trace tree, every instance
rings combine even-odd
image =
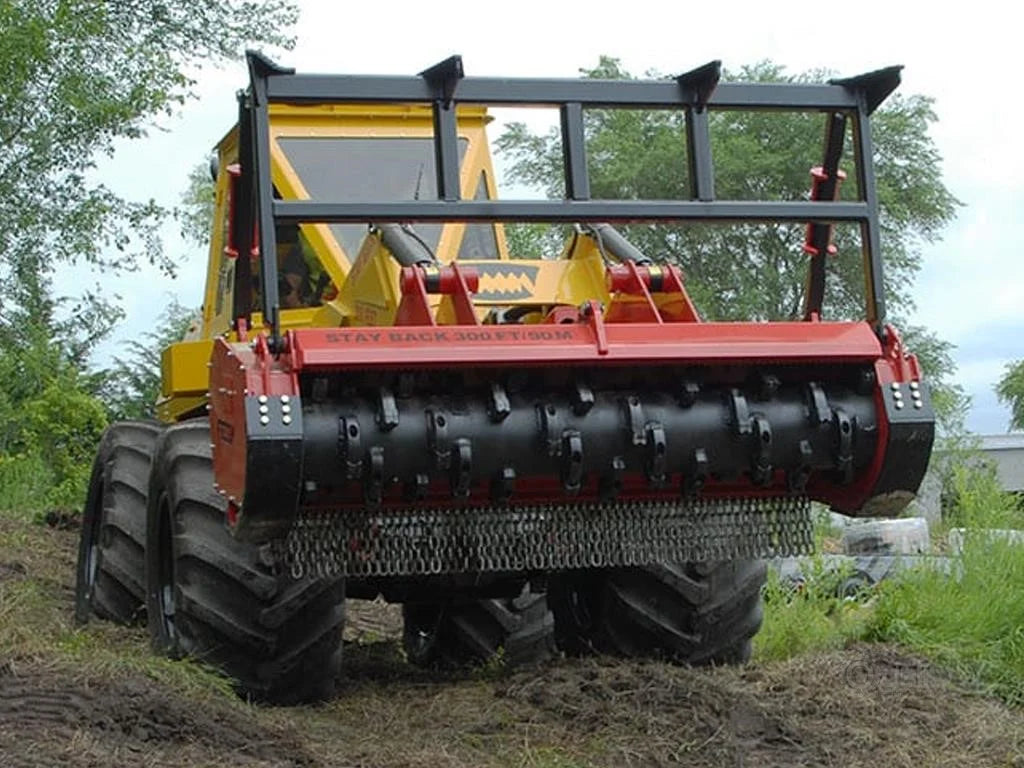
[[[807,258],[802,251],[803,225],[740,224],[732,226],[694,225],[633,225],[623,228],[629,239],[652,258],[678,263],[686,274],[687,288],[704,317],[713,320],[791,320],[801,317]],[[936,119],[930,98],[895,94],[872,117],[887,304],[893,317],[907,316],[913,307],[910,290],[920,266],[922,247],[937,240],[959,204],[941,180],[940,158],[927,130]],[[823,122],[820,114],[712,111],[710,125],[717,197],[736,200],[805,200],[810,186],[809,168],[822,162]],[[686,199],[689,193],[685,153],[685,124],[682,112],[592,109],[584,113],[591,192],[595,199]],[[497,141],[497,148],[509,162],[510,181],[545,190],[551,198],[564,195],[560,131],[536,134],[520,123],[510,123]],[[834,236],[839,255],[830,259],[824,316],[839,319],[863,317],[865,300],[858,228],[838,225]],[[922,355],[933,380],[944,379],[951,369],[950,347],[922,328],[913,328],[906,335]],[[780,65],[761,61],[722,78],[754,82],[824,82],[829,74],[817,71],[789,77]],[[582,72],[587,77],[620,79],[632,77],[615,58],[602,57],[596,68]],[[951,419],[966,406],[962,391],[945,383],[938,399]],[[536,248],[547,242],[532,229],[520,240]],[[853,169],[852,142],[848,140],[842,168]],[[841,190],[843,199],[852,199],[856,190],[852,179]]]
[[[47,275],[18,268],[12,286],[17,302],[9,306],[0,326],[0,509],[11,508],[38,510],[46,506],[68,506],[80,502],[90,469],[92,450],[107,423],[106,413],[97,395],[103,376],[87,372],[87,359],[95,339],[104,337],[120,316],[115,309],[62,320],[58,317],[61,301],[54,299]]]
[[[192,168],[188,176],[188,184],[180,199],[177,215],[182,237],[187,241],[199,246],[205,247],[209,244],[211,228],[214,219],[215,201],[215,186],[210,164],[206,162],[202,162]]]
[[[996,386],[995,390],[999,401],[1011,407],[1011,417],[1009,429],[1024,430],[1024,359],[1007,364],[1003,374]]]
[[[238,56],[248,43],[290,46],[289,29],[298,16],[290,0],[188,0],[172,3],[165,0],[136,0],[124,3],[99,0],[0,0],[0,135],[5,150],[0,156],[0,222],[0,270],[9,271],[14,263],[31,261],[46,269],[56,261],[83,261],[126,270],[142,255],[169,270],[172,265],[158,247],[155,227],[165,213],[152,201],[125,201],[89,177],[98,156],[112,154],[117,139],[142,137],[153,121],[178,109],[191,94],[201,68]]]
[[[115,358],[113,367],[104,372],[103,399],[112,420],[155,418],[155,406],[161,390],[161,354],[165,348],[180,340],[194,327],[199,315],[197,311],[184,306],[173,299],[155,323],[157,330],[144,333],[141,338],[127,342],[128,352],[127,356]]]
[[[143,258],[172,273],[172,261],[161,249],[155,232],[169,212],[151,201],[128,201],[117,196],[93,178],[97,158],[112,154],[118,140],[143,138],[156,121],[180,108],[190,97],[202,68],[239,56],[247,45],[289,47],[297,9],[292,0],[139,0],[0,0],[0,279],[0,506],[80,503],[94,448],[108,417],[100,396],[107,378],[89,370],[89,354],[121,315],[109,298],[96,291],[66,300],[53,297],[53,277],[59,265],[74,262],[97,265],[106,271],[134,269]]]
[[[693,226],[686,227],[636,226],[628,228],[630,238],[644,251],[681,263],[705,315],[713,319],[791,319],[800,315],[807,259],[801,250],[802,225],[742,225],[733,227]],[[874,116],[875,157],[889,301],[895,306],[910,308],[909,286],[920,264],[920,247],[935,240],[959,204],[942,183],[938,155],[926,129],[936,118],[926,97],[894,95]],[[711,132],[718,198],[804,200],[810,184],[808,168],[821,163],[823,122],[820,115],[713,111]],[[592,196],[606,199],[687,198],[688,183],[684,151],[685,122],[680,111],[588,110],[585,115]],[[510,180],[545,189],[550,196],[561,196],[561,149],[558,131],[535,135],[524,124],[512,123],[497,141],[498,150],[511,159]],[[836,244],[844,257],[832,260],[830,317],[863,314],[863,295],[858,236],[853,228],[837,227]],[[761,62],[724,77],[751,82],[822,82],[828,75],[815,71],[791,78],[776,64]],[[597,68],[583,72],[588,77],[618,79],[631,77],[616,59],[602,57]],[[844,187],[844,198],[853,197],[853,181]],[[844,167],[853,167],[850,141]]]

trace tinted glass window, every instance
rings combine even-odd
[[[499,256],[494,224],[480,222],[466,224],[458,255],[458,259],[498,259]],[[474,200],[488,200],[488,195],[485,174],[481,172]]]
[[[279,145],[312,199],[338,202],[426,200],[437,200],[434,142],[432,138],[371,137],[285,137],[277,139]],[[355,259],[368,227],[362,224],[332,224],[330,228],[350,259]],[[415,225],[416,231],[431,249],[436,249],[442,225],[420,223]],[[459,139],[460,165],[469,142]]]

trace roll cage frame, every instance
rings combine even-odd
[[[825,266],[835,222],[854,222],[859,225],[866,286],[866,319],[882,339],[885,314],[877,195],[872,158],[871,114],[899,84],[901,67],[895,66],[823,84],[720,83],[721,61],[714,61],[669,80],[558,79],[465,77],[461,57],[455,55],[413,76],[295,74],[293,69],[281,67],[257,52],[249,51],[246,58],[250,79],[249,89],[239,93],[239,157],[241,170],[232,235],[240,254],[259,253],[263,320],[269,327],[268,347],[275,353],[283,352],[276,258],[275,224],[426,221],[590,223],[648,221],[757,222],[807,222],[808,228],[804,250],[810,255],[803,319],[820,317],[825,287]],[[307,104],[374,103],[426,104],[432,108],[438,199],[343,202],[327,200],[274,200],[272,192],[269,108],[270,103]],[[560,115],[565,198],[554,200],[465,200],[460,198],[456,110],[458,103],[511,107],[538,106],[558,108]],[[826,113],[823,163],[816,171],[809,201],[716,200],[708,119],[709,110],[761,110]],[[586,157],[583,108],[683,110],[690,189],[688,200],[592,200]],[[855,201],[837,201],[847,121],[852,121],[857,197]],[[252,308],[250,259],[240,258],[236,265],[233,319],[250,321]]]

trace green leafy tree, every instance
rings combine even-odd
[[[13,285],[17,302],[9,305],[0,325],[0,509],[38,510],[48,506],[69,506],[80,502],[91,464],[91,453],[107,422],[106,412],[97,396],[103,376],[87,372],[86,362],[94,340],[105,336],[119,316],[115,309],[80,317],[54,299],[47,275],[18,267]]]
[[[679,263],[686,275],[687,287],[703,316],[712,320],[794,320],[802,315],[807,258],[802,249],[804,225],[741,224],[725,226],[692,224],[687,226],[633,225],[623,228],[630,240],[653,259]],[[923,247],[936,241],[960,204],[941,181],[940,157],[927,131],[936,118],[931,99],[922,96],[893,94],[872,118],[887,305],[893,318],[905,317],[913,308],[910,290],[920,265]],[[710,128],[717,198],[737,200],[805,200],[810,186],[809,168],[822,163],[823,121],[820,114],[712,111]],[[681,111],[592,109],[584,113],[592,197],[604,199],[685,199],[690,195],[685,152],[685,121]],[[509,168],[510,181],[544,190],[551,198],[564,195],[560,131],[535,133],[522,123],[510,123],[496,143]],[[839,254],[828,262],[825,317],[863,318],[865,298],[858,228],[838,225],[834,236]],[[923,328],[904,331],[934,381],[940,381],[938,398],[946,423],[952,427],[967,405],[963,392],[948,382],[952,348]],[[724,75],[724,79],[751,82],[823,82],[830,75],[819,71],[790,76],[777,63],[761,62]],[[632,77],[615,58],[602,57],[597,67],[583,72],[587,77],[617,79]],[[521,241],[535,248],[548,242],[531,229]],[[856,189],[852,179],[841,188],[842,199],[853,199]],[[852,140],[840,167],[853,169]]]
[[[180,199],[177,215],[182,237],[193,244],[204,247],[209,244],[211,228],[214,216],[215,204],[215,186],[211,167],[209,163],[200,163],[191,170],[188,177],[188,184]]]
[[[80,503],[92,452],[108,417],[99,396],[109,378],[89,370],[90,354],[121,314],[99,290],[71,298],[55,298],[52,281],[59,264],[84,263],[110,270],[131,270],[145,259],[172,273],[172,261],[162,250],[156,232],[169,213],[152,201],[133,201],[119,197],[95,179],[96,159],[111,155],[120,140],[142,138],[158,120],[178,110],[190,97],[203,69],[239,56],[248,45],[289,47],[298,7],[290,0],[133,0],[0,0],[0,246],[0,506]]]
[[[1000,401],[1009,406],[1011,410],[1009,429],[1024,430],[1024,360],[1019,360],[1007,364],[1003,375],[997,384],[995,390]]]
[[[153,201],[134,202],[122,199],[90,177],[98,156],[111,155],[118,139],[143,137],[155,119],[172,113],[190,96],[202,69],[239,55],[247,44],[291,45],[288,31],[298,15],[290,0],[206,0],[113,2],[93,0],[0,0],[0,142],[6,150],[0,154],[0,222],[0,267],[7,269],[15,262],[30,260],[41,266],[75,260],[128,269],[140,255],[171,269],[156,240],[155,228],[164,213]]]
[[[803,226],[745,224],[733,226],[633,226],[626,228],[630,239],[652,257],[676,262],[685,268],[689,288],[708,319],[794,319],[801,314],[807,261],[801,249]],[[952,219],[958,203],[941,181],[940,158],[926,130],[936,118],[929,98],[896,94],[874,116],[875,155],[888,301],[904,311],[912,307],[909,288],[920,265],[921,247],[936,240],[944,226]],[[808,168],[821,162],[823,131],[820,114],[713,111],[710,118],[717,197],[735,200],[805,200],[810,184]],[[680,199],[688,197],[684,116],[680,111],[594,110],[584,113],[592,197],[608,199]],[[562,196],[562,157],[559,131],[536,134],[520,123],[511,123],[497,142],[498,149],[510,162],[510,180],[544,190],[552,197]],[[841,256],[830,261],[828,316],[863,316],[864,299],[858,233],[854,227],[837,227],[835,240]],[[828,75],[818,71],[790,77],[777,64],[763,62],[726,74],[724,78],[753,82],[822,82]],[[588,77],[615,79],[630,78],[617,59],[602,57],[597,68],[583,72]],[[846,169],[852,167],[852,142],[847,141]],[[843,188],[845,199],[854,196],[853,181]]]
[[[127,342],[128,355],[115,357],[113,366],[105,372],[105,382],[103,386],[103,399],[108,409],[111,420],[155,418],[155,406],[161,391],[161,355],[164,349],[173,343],[182,340],[198,321],[198,312],[173,299],[155,323],[158,330],[144,333],[141,339]]]

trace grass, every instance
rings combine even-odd
[[[17,455],[0,455],[0,513],[9,518],[27,521],[43,512],[54,489],[54,476],[41,457],[35,454],[19,454]]]
[[[752,667],[693,670],[673,664],[602,659],[561,660],[539,669],[507,670],[499,663],[461,674],[428,673],[405,665],[396,640],[348,644],[340,698],[321,706],[271,710],[246,705],[233,696],[225,679],[198,664],[171,661],[152,655],[144,628],[124,628],[97,621],[78,627],[71,616],[75,532],[48,528],[0,513],[0,686],[27,681],[50,698],[69,690],[67,717],[79,731],[69,743],[39,711],[5,713],[29,733],[0,727],[0,753],[28,756],[45,764],[119,765],[128,762],[161,765],[262,764],[336,765],[340,754],[351,765],[570,768],[619,765],[835,764],[835,744],[853,750],[850,764],[998,764],[1006,755],[1024,754],[1024,714],[961,690],[889,645],[859,646],[842,652],[818,651],[847,646],[876,628],[885,593],[847,601],[834,596],[843,574],[829,573],[821,561],[811,563],[804,586],[797,592],[773,576],[767,591],[768,615],[758,643],[759,660]],[[909,702],[896,724],[889,715],[891,701]],[[938,721],[950,724],[943,740],[936,744],[931,728]],[[865,736],[859,746],[848,744],[851,728]],[[25,688],[24,706],[32,705],[31,689]]]
[[[73,670],[77,676],[113,679],[140,674],[191,696],[201,698],[218,697],[234,699],[229,682],[213,670],[191,662],[178,662],[157,656],[150,651],[145,627],[121,627],[97,620],[80,627],[74,621],[68,599],[69,582],[74,578],[74,550],[68,546],[69,533],[30,523],[5,512],[0,514],[0,566],[17,571],[19,578],[0,579],[0,659],[31,662],[45,659],[47,664]]]
[[[784,582],[774,570],[770,570],[765,592],[765,618],[761,630],[754,640],[754,651],[756,660],[782,660],[810,652],[842,649],[864,638],[871,615],[871,608],[866,595],[846,598],[840,596],[840,585],[851,574],[845,570],[829,571],[820,557],[808,559],[804,567],[804,581],[799,587]]]
[[[987,534],[986,528],[1024,529],[1024,508],[1019,500],[1001,490],[994,475],[984,467],[962,465],[952,472],[956,505],[945,527],[962,526],[968,531],[962,556],[955,561],[950,572],[934,563],[903,571],[869,591],[845,599],[837,595],[844,573],[828,572],[819,557],[804,564],[805,582],[798,588],[784,583],[772,571],[765,592],[766,611],[763,628],[755,640],[755,659],[761,661],[787,659],[804,654],[848,647],[860,641],[893,642],[928,657],[967,681],[1017,707],[1024,706],[1024,547]]]
[[[954,479],[959,505],[959,521],[967,530],[963,554],[955,565],[952,576],[924,566],[882,586],[868,629],[868,639],[894,641],[925,655],[1017,706],[1024,706],[1024,547],[984,533],[987,528],[1024,528],[1024,513],[1018,500],[1000,491],[994,477],[985,471],[957,470]]]

